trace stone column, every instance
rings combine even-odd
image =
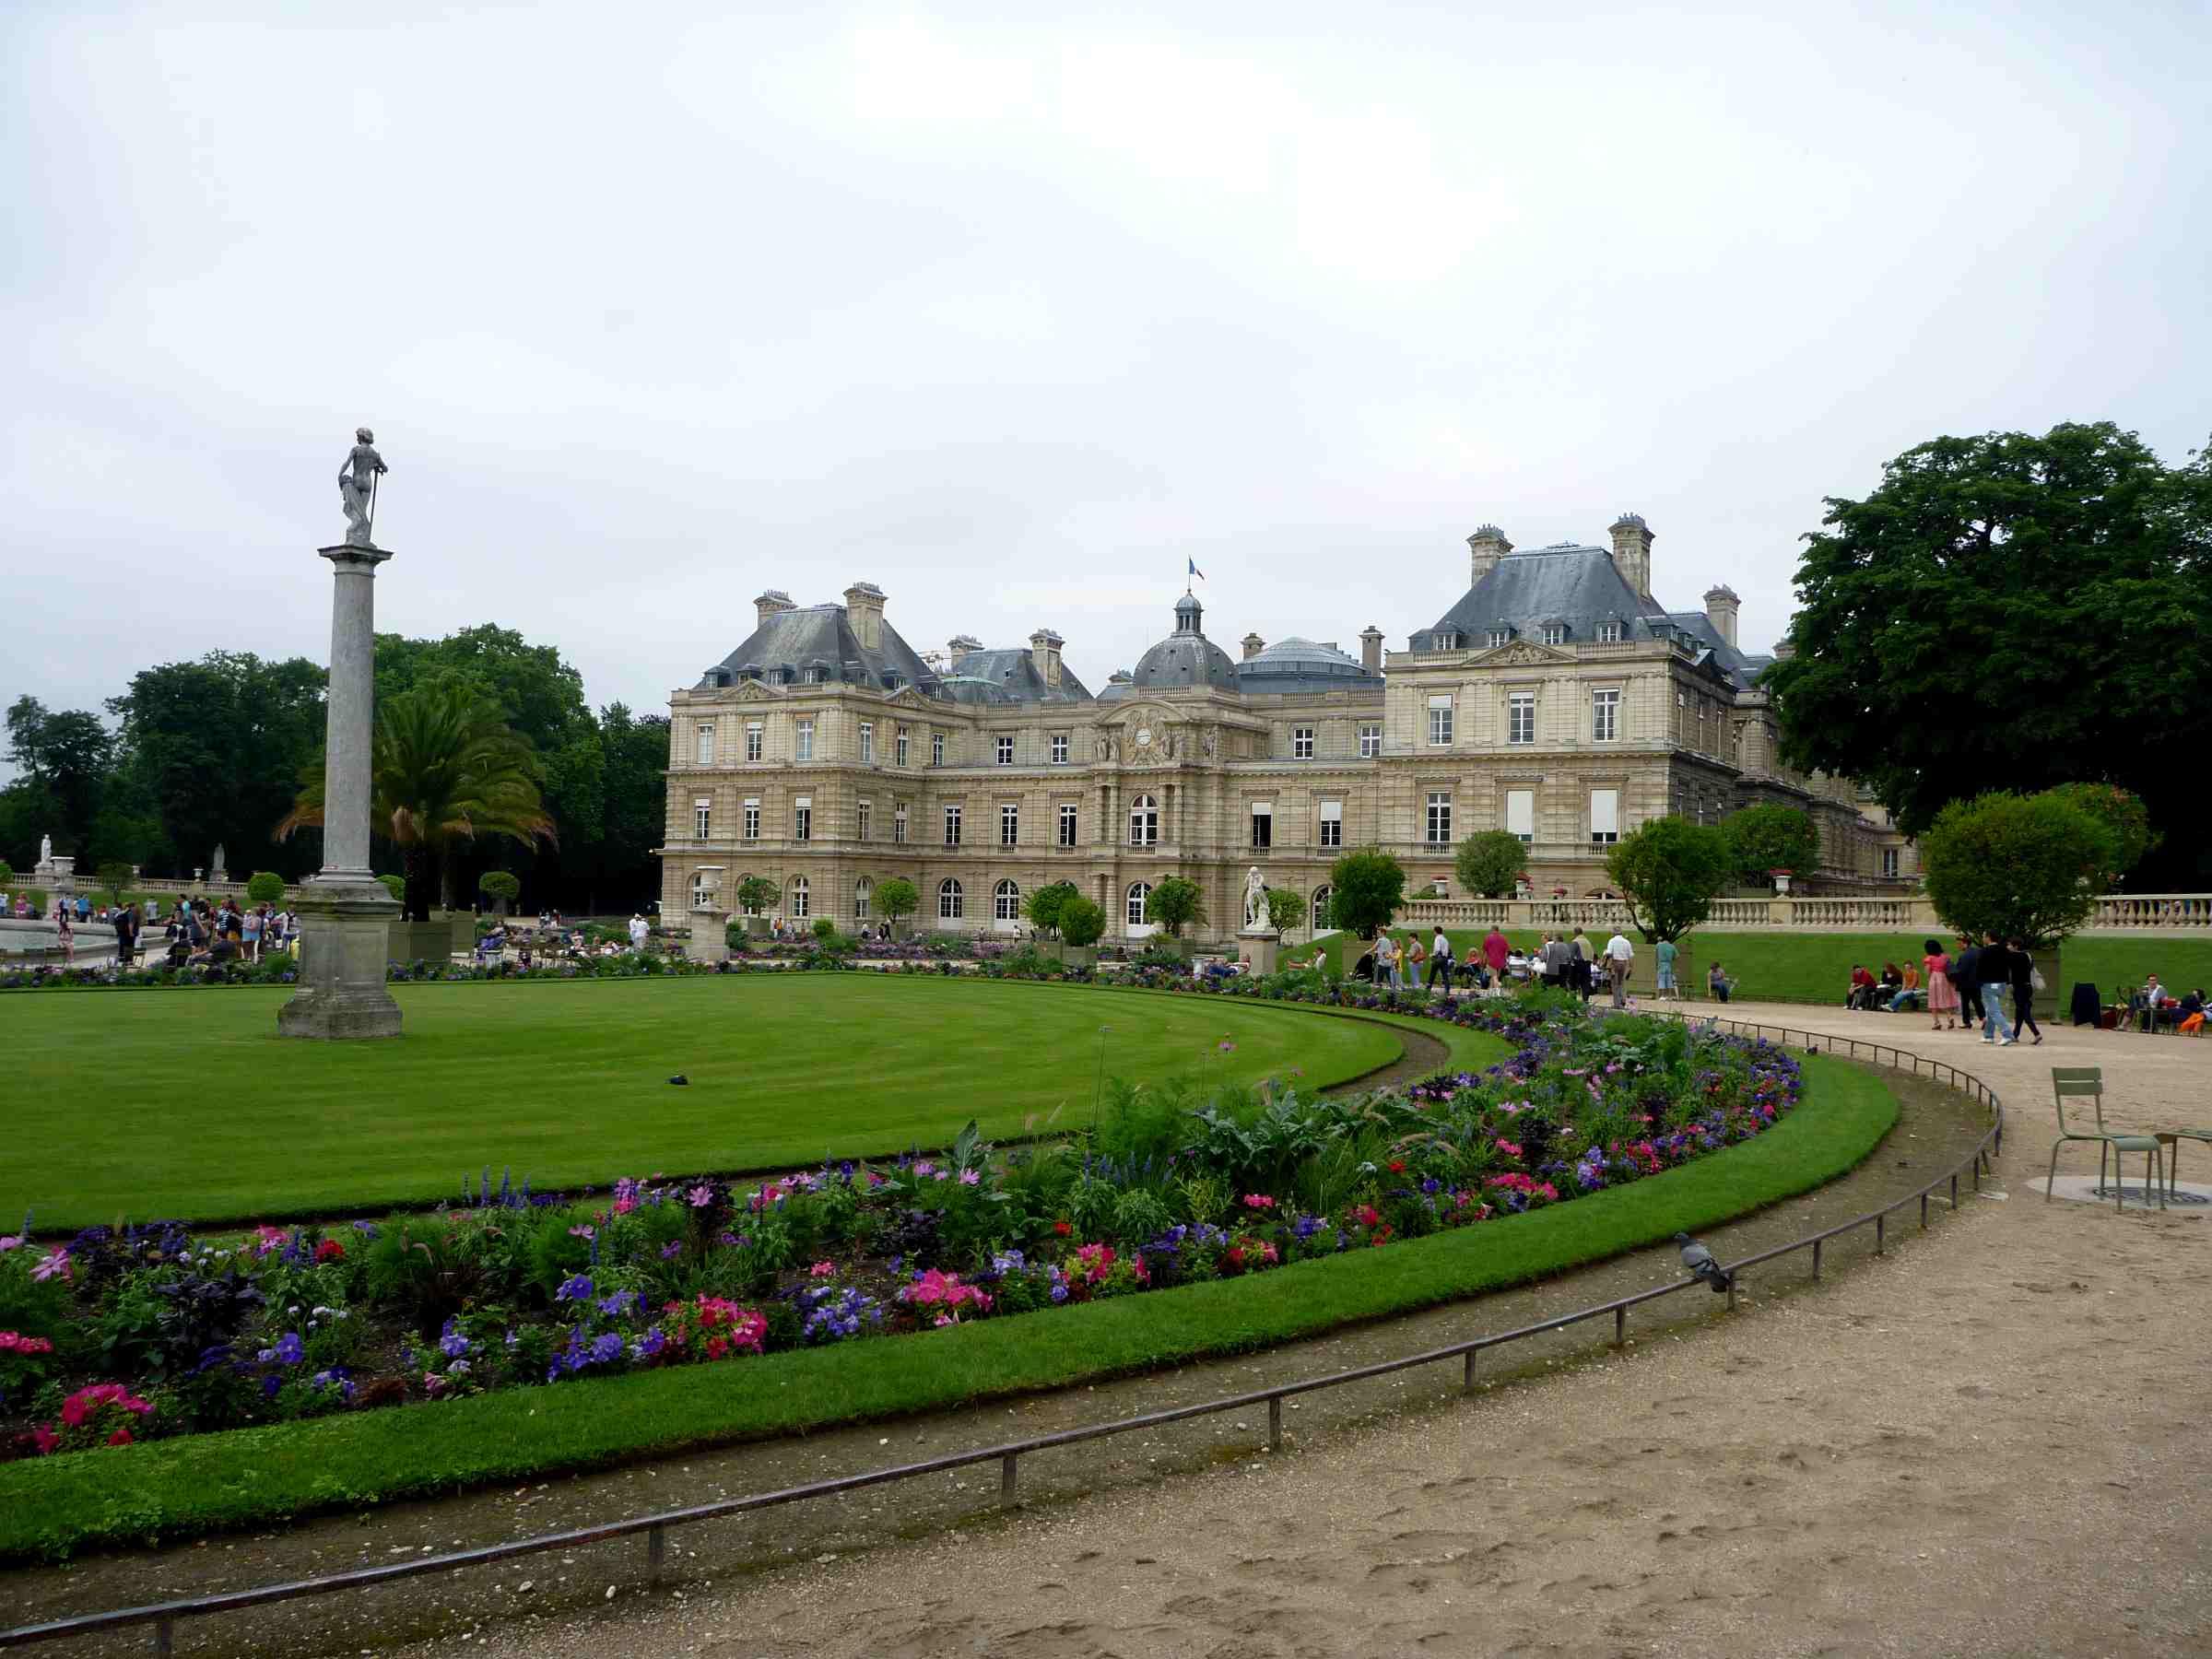
[[[373,582],[376,567],[393,555],[371,547],[344,545],[319,549],[334,569],[333,631],[326,707],[324,867],[300,886],[299,906],[302,918],[300,991],[277,1013],[282,1036],[334,1040],[398,1036],[401,1013],[386,987],[387,929],[400,915],[400,906],[370,869],[371,765],[373,725]]]

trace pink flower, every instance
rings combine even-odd
[[[935,1165],[926,1159],[913,1164],[912,1172],[917,1179],[927,1178],[935,1173]]]
[[[0,1254],[21,1247],[26,1241],[23,1235],[0,1237]]]
[[[705,1207],[712,1202],[713,1193],[711,1187],[703,1183],[691,1189],[688,1194],[688,1202],[692,1207]]]
[[[1495,1143],[1498,1149],[1505,1155],[1512,1158],[1520,1158],[1524,1156],[1524,1147],[1520,1145],[1500,1138]]]
[[[53,1350],[52,1342],[45,1338],[23,1335],[14,1331],[0,1331],[0,1352],[13,1352],[28,1355],[50,1353]]]
[[[971,1169],[961,1171],[959,1179],[960,1184],[971,1186],[979,1185],[981,1179],[980,1171]]]
[[[1254,1210],[1266,1210],[1274,1208],[1276,1201],[1271,1195],[1253,1194],[1244,1195],[1242,1202],[1244,1206]]]
[[[589,1225],[578,1224],[571,1227],[568,1230],[570,1235],[588,1240],[594,1238],[596,1230]]]
[[[41,1455],[53,1454],[59,1448],[59,1438],[50,1427],[34,1424],[29,1430],[29,1436]]]
[[[834,1262],[825,1260],[813,1264],[809,1270],[810,1277],[833,1277],[837,1270]]]
[[[31,1276],[35,1281],[43,1282],[57,1277],[67,1279],[73,1277],[66,1246],[57,1246],[33,1266]]]

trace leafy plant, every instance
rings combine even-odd
[[[1628,905],[1632,922],[1647,941],[1678,938],[1708,918],[1712,901],[1727,886],[1734,860],[1729,844],[1719,830],[1670,815],[1649,822],[1625,836],[1608,852],[1606,869]]]
[[[1454,873],[1459,886],[1466,892],[1490,899],[1512,896],[1526,869],[1527,848],[1519,836],[1505,830],[1485,830],[1470,835],[1461,841],[1454,854]]]
[[[1185,877],[1171,876],[1154,886],[1146,899],[1145,912],[1147,921],[1159,927],[1171,938],[1179,938],[1184,926],[1204,922],[1203,891],[1195,882]]]
[[[1059,912],[1058,924],[1064,943],[1077,948],[1087,948],[1096,944],[1104,932],[1105,917],[1101,908],[1088,897],[1078,894],[1063,904]]]
[[[272,872],[262,871],[253,874],[246,885],[247,899],[254,904],[277,903],[284,898],[287,884],[281,876]]]
[[[1766,886],[1771,872],[1779,869],[1803,875],[1818,867],[1820,860],[1819,835],[1809,816],[1799,808],[1770,802],[1750,806],[1726,816],[1718,826],[1729,843],[1737,879],[1748,885]]]
[[[902,877],[892,877],[879,884],[875,891],[875,903],[886,918],[893,922],[913,913],[919,906],[919,893],[912,882]]]
[[[1331,919],[1333,925],[1368,939],[1388,924],[1404,900],[1405,870],[1394,856],[1375,847],[1342,853],[1330,867]]]
[[[1058,935],[1065,909],[1070,900],[1082,898],[1079,889],[1071,882],[1060,880],[1032,889],[1021,900],[1021,911],[1041,935],[1049,938]]]
[[[775,905],[780,896],[780,889],[775,882],[758,875],[748,874],[737,882],[734,895],[740,910],[747,915],[764,914]]]
[[[2028,797],[1998,792],[1945,806],[1921,841],[1921,858],[1928,896],[1947,925],[1978,938],[1990,935],[2045,944],[2078,928],[2093,912],[2099,887],[2122,856],[2121,836],[2107,820],[2084,810],[2059,791]]]

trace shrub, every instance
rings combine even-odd
[[[1388,924],[1403,900],[1406,872],[1394,856],[1375,847],[1347,853],[1336,859],[1330,869],[1331,920],[1336,927],[1370,939],[1378,930]]]
[[[1526,848],[1518,836],[1507,830],[1486,830],[1469,836],[1460,843],[1454,857],[1454,875],[1461,888],[1470,894],[1490,898],[1504,898],[1514,892],[1526,866]]]
[[[494,870],[484,873],[479,878],[478,888],[492,899],[512,903],[518,899],[521,891],[520,878],[510,872]]]
[[[1818,834],[1808,814],[1798,808],[1770,802],[1747,806],[1724,818],[1719,827],[1728,841],[1737,879],[1748,885],[1764,886],[1776,869],[1805,875],[1818,866],[1820,856]]]
[[[875,900],[877,906],[888,920],[895,922],[914,912],[919,906],[919,893],[912,882],[902,877],[893,877],[881,883],[876,889]]]
[[[406,879],[403,875],[388,874],[377,877],[380,883],[385,887],[394,900],[404,903],[406,888]]]
[[[261,871],[253,874],[245,885],[248,900],[255,904],[280,902],[284,897],[287,885],[283,877],[272,872]]]
[[[1928,895],[1947,925],[1978,938],[1992,935],[2044,944],[2077,929],[2092,912],[2100,886],[2122,857],[2121,837],[2108,820],[2085,810],[2059,791],[2029,797],[2000,792],[1946,806],[1921,841],[1921,857]]]
[[[1064,910],[1068,900],[1081,897],[1079,890],[1072,882],[1063,880],[1053,882],[1034,889],[1021,900],[1021,910],[1040,934],[1049,938],[1057,935],[1061,927]]]
[[[747,875],[738,882],[735,890],[735,901],[742,912],[749,915],[764,913],[776,903],[779,897],[779,888],[774,882],[757,875]]]
[[[1628,904],[1632,922],[1647,941],[1677,938],[1708,918],[1712,900],[1726,887],[1734,862],[1730,844],[1721,830],[1670,815],[1649,822],[1627,835],[1609,851],[1606,871]]]
[[[1105,917],[1102,909],[1087,896],[1077,894],[1063,905],[1059,913],[1059,925],[1063,940],[1066,945],[1079,948],[1086,948],[1095,945],[1105,930]]]
[[[1182,877],[1169,877],[1154,887],[1146,899],[1146,919],[1163,929],[1170,937],[1180,937],[1183,925],[1204,922],[1203,892],[1195,882]]]

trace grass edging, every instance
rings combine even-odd
[[[0,1562],[57,1558],[90,1547],[185,1537],[340,1509],[962,1405],[1248,1351],[1546,1277],[1757,1210],[1821,1185],[1862,1162],[1896,1122],[1900,1105],[1877,1075],[1825,1056],[1806,1056],[1805,1098],[1794,1112],[1754,1140],[1646,1180],[1520,1218],[1228,1280],[898,1338],[552,1387],[516,1389],[456,1400],[0,1465]]]

